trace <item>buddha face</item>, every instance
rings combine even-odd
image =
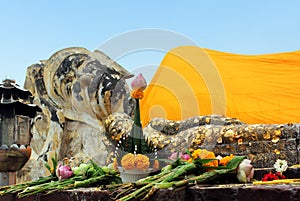
[[[132,114],[133,106],[129,93],[129,89],[125,79],[131,76],[126,70],[111,60],[111,59],[101,52],[90,52],[83,48],[74,49],[69,48],[60,51],[53,55],[45,64],[44,79],[47,92],[50,98],[54,101],[56,105],[62,109],[65,116],[70,119],[81,120],[77,118],[83,118],[87,121],[94,119],[103,120],[110,114],[117,112],[124,112],[128,114]]]

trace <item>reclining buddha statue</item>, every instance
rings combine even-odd
[[[133,122],[134,100],[130,96],[130,90],[126,80],[133,75],[102,52],[97,50],[93,52],[81,47],[73,47],[60,50],[52,55],[49,59],[41,61],[28,67],[24,87],[33,94],[34,104],[38,105],[43,111],[34,120],[33,124],[31,145],[32,153],[30,160],[26,165],[17,175],[19,181],[33,180],[48,173],[43,164],[56,155],[60,161],[66,158],[73,158],[78,161],[84,161],[92,159],[101,165],[107,164],[111,162],[116,144],[119,139],[130,132]],[[193,149],[201,147],[212,150],[220,155],[239,154],[248,155],[252,160],[255,167],[270,167],[278,157],[288,159],[289,164],[294,164],[299,161],[297,148],[298,126],[289,124],[271,125],[248,125],[235,118],[231,118],[220,115],[209,115],[207,116],[198,116],[178,121],[169,120],[160,118],[154,118],[142,129],[147,141],[161,153],[171,153],[175,151],[184,151],[188,148]]]

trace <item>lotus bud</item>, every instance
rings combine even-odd
[[[178,159],[178,158],[182,159],[183,153],[181,152],[176,152],[172,153],[168,158],[171,160],[175,160],[174,161]]]
[[[141,73],[139,74],[132,80],[131,85],[132,89],[135,90],[141,90],[141,91],[145,90],[146,86],[147,88],[147,83],[145,79]]]
[[[67,179],[71,177],[73,174],[73,173],[70,166],[66,165],[59,164],[59,165],[56,170],[56,176],[57,176],[59,180]]]
[[[182,160],[187,161],[191,158],[190,155],[186,154],[183,154],[181,157]]]
[[[251,160],[247,159],[244,159],[239,165],[237,169],[237,177],[239,181],[244,183],[249,182],[253,178],[254,174],[254,169],[252,165],[251,164]]]

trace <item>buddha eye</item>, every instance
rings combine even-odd
[[[62,73],[66,74],[70,71],[70,67],[66,66],[63,70],[65,71]]]

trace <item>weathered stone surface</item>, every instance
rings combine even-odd
[[[106,136],[103,122],[107,116],[115,112],[120,112],[131,115],[134,106],[130,102],[129,90],[125,80],[132,75],[100,51],[91,52],[83,48],[68,48],[59,51],[52,55],[48,60],[44,60],[39,63],[28,67],[26,79],[24,87],[30,91],[34,97],[34,103],[41,107],[43,111],[34,121],[34,127],[32,131],[33,136],[31,141],[32,153],[30,160],[22,170],[18,172],[18,182],[23,181],[33,180],[46,175],[47,171],[44,167],[44,163],[49,161],[56,153],[58,156],[58,160],[74,157],[76,162],[92,159],[101,165],[107,164],[108,155],[113,152],[113,146],[110,140]]]
[[[297,136],[299,135],[299,130],[297,126],[289,124],[283,125],[277,125],[245,125],[229,126],[223,127],[221,131],[219,137],[223,140],[216,143],[212,150],[217,154],[222,155],[228,155],[232,154],[239,155],[247,155],[251,159],[254,166],[257,167],[272,167],[277,159],[283,159],[288,161],[288,165],[291,165],[299,163],[297,146],[298,146]]]
[[[34,196],[19,198],[15,197],[17,196],[11,195],[0,196],[0,201],[84,201],[82,200],[89,201],[96,201],[101,200],[110,201],[114,199],[111,199],[108,192],[104,191],[99,192],[91,188],[86,188],[88,189],[82,189],[66,191],[59,191],[55,193],[49,194],[38,194]]]
[[[240,184],[227,185],[200,185],[188,188],[189,189],[182,189],[175,191],[168,189],[161,189],[155,192],[149,200],[189,201],[206,201],[210,200],[217,201],[233,201],[231,200],[240,201],[264,201],[268,200],[277,201],[287,200],[291,201],[295,201],[299,200],[300,192],[300,185],[262,185]],[[12,195],[1,196],[0,201],[74,201],[80,201],[84,200],[91,201],[105,200],[109,201],[114,199],[110,197],[108,192],[104,191],[100,191],[89,188],[87,189],[81,189],[64,191],[60,191],[50,194],[40,194],[23,198],[18,198]]]
[[[194,201],[205,201],[209,200],[222,201],[230,201],[234,200],[239,201],[251,201],[255,200],[260,201],[270,200],[274,201],[289,200],[300,200],[296,197],[300,190],[300,186],[284,185],[263,185],[257,186],[241,184],[231,185],[213,186],[207,187],[209,186],[197,186],[193,187],[188,190],[188,194],[191,195],[185,200]]]
[[[187,187],[185,186],[175,190],[171,188],[167,189],[160,189],[156,191],[150,196],[149,200],[189,201],[205,201],[209,200],[224,201],[250,201],[254,200],[261,201],[269,200],[276,201],[289,200],[294,201],[299,200],[300,192],[300,185],[287,184],[265,185],[254,185],[250,183],[242,184],[233,183],[229,184],[221,180],[222,184],[204,184]],[[104,190],[100,190],[97,188],[80,188],[72,190],[60,191],[50,194],[43,193],[23,198],[18,198],[14,195],[10,195],[0,196],[0,201],[46,201],[50,200],[61,201],[77,201],[86,200],[90,201],[107,200],[107,201],[114,200],[116,193],[109,192]],[[255,171],[254,179],[259,180],[263,177],[263,175],[272,171],[274,172],[274,168],[256,168]],[[300,168],[288,168],[286,172],[284,173],[287,178],[299,178]]]
[[[209,116],[200,116],[181,121],[169,121],[161,119],[153,119],[150,123],[144,130],[145,134],[155,146],[159,148],[161,152],[172,153],[176,151],[185,151],[187,147],[191,149],[204,148],[212,151],[217,155],[225,156],[230,154],[239,155],[246,155],[252,160],[254,167],[272,167],[277,159],[283,159],[288,161],[288,165],[299,164],[299,140],[299,126],[296,124],[256,124],[250,125],[242,123],[235,119],[222,117],[222,116],[211,115]],[[211,124],[210,119],[214,118],[219,125]],[[168,133],[164,130],[173,126],[172,133]],[[197,122],[197,124],[188,124],[191,127],[188,127],[186,122]]]

